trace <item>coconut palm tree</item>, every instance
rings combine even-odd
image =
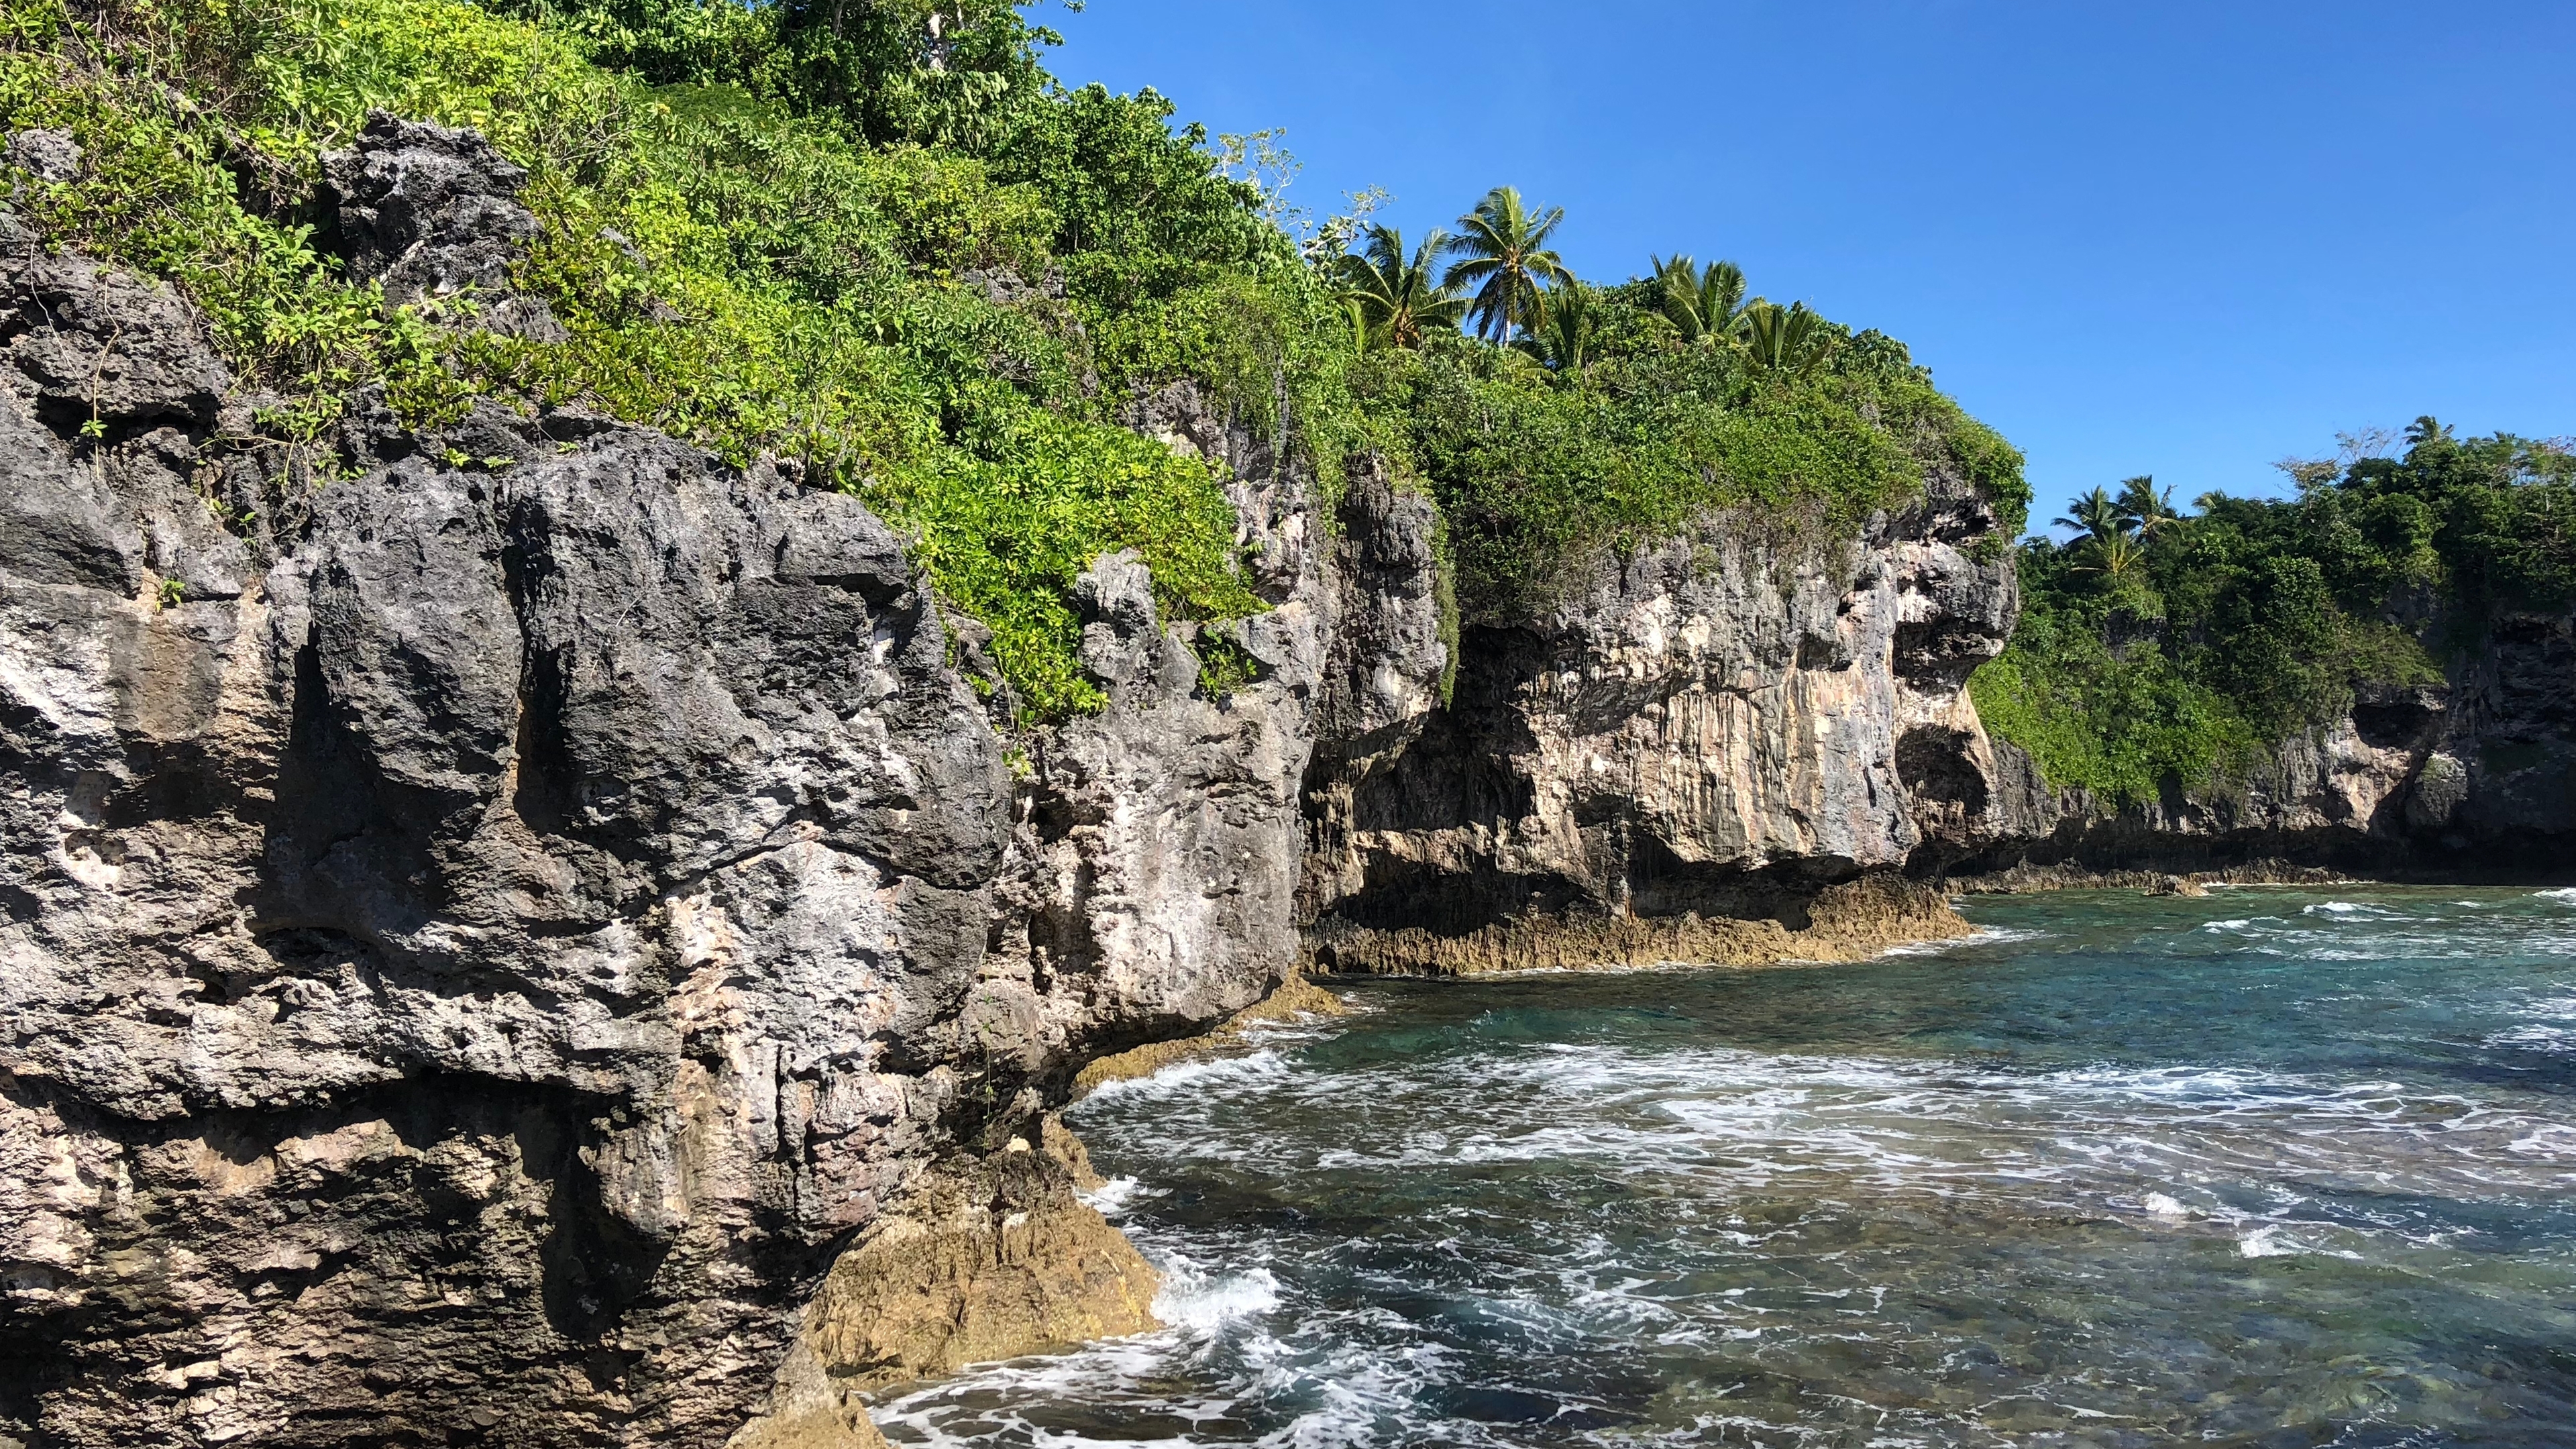
[[[2156,489],[2151,476],[2140,476],[2124,480],[2117,502],[2120,519],[2133,527],[2141,538],[2150,537],[2180,521],[2180,516],[2172,506],[2172,488]]]
[[[1666,260],[1653,258],[1654,273],[1661,286],[1661,308],[1687,341],[1712,343],[1730,339],[1740,331],[1747,311],[1760,300],[1746,301],[1746,279],[1740,267],[1727,260],[1713,263],[1703,270],[1687,255]]]
[[[2052,526],[2074,530],[2086,536],[2083,541],[2099,544],[2111,539],[2128,537],[2129,523],[2123,516],[2120,503],[2107,488],[2098,486],[2071,504],[2070,514],[2053,520]]]
[[[2121,579],[2139,571],[2145,563],[2146,553],[2141,540],[2125,533],[2115,533],[2108,536],[2089,539],[2086,551],[2087,562],[2076,566],[2077,571],[2097,573],[2114,580]]]
[[[1580,381],[1587,369],[1598,324],[1598,309],[1591,289],[1577,282],[1561,285],[1546,295],[1538,325],[1527,332],[1517,345],[1563,379]]]
[[[1454,290],[1475,292],[1468,314],[1475,319],[1478,335],[1494,341],[1508,341],[1515,330],[1533,325],[1541,315],[1543,288],[1572,278],[1550,241],[1565,215],[1560,207],[1531,211],[1514,187],[1493,189],[1459,224],[1459,234],[1446,241],[1447,254],[1460,258],[1448,271],[1444,283]]]
[[[1342,315],[1348,328],[1353,352],[1366,352],[1369,348],[1371,332],[1367,310],[1356,296],[1342,294],[1339,300]]]
[[[1800,377],[1822,364],[1840,345],[1822,318],[1800,302],[1788,308],[1762,301],[1744,309],[1743,320],[1749,359],[1756,375]]]
[[[1450,238],[1436,227],[1408,257],[1400,231],[1383,225],[1371,225],[1365,229],[1366,246],[1362,254],[1345,254],[1336,264],[1336,277],[1346,302],[1355,308],[1361,345],[1418,348],[1430,332],[1456,330],[1469,306],[1455,288],[1435,279],[1435,260]]]

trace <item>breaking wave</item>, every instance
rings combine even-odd
[[[2098,1443],[2194,1440],[2331,1442],[2362,1405],[2387,1442],[2519,1442],[2576,1416],[2576,1374],[2538,1347],[2576,1338],[2576,984],[2555,900],[2340,889],[2333,899],[2246,890],[2219,904],[2024,900],[1981,906],[1991,928],[1938,973],[1897,961],[1795,972],[1588,975],[1373,988],[1365,1015],[1255,1052],[1105,1088],[1070,1115],[1114,1183],[1098,1195],[1166,1275],[1157,1334],[973,1371],[879,1406],[895,1443],[1022,1446]],[[2211,1345],[2250,1313],[2308,1327],[2222,1350]],[[2356,1382],[2448,1385],[2356,1400]]]

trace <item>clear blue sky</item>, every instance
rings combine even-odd
[[[2148,471],[2178,493],[2279,491],[2273,459],[2333,452],[2335,432],[2437,415],[2467,431],[2576,434],[2576,0],[1772,0],[1407,3],[1402,0],[1094,0],[1078,15],[1053,2],[1031,12],[1069,37],[1050,64],[1067,82],[1156,87],[1215,132],[1281,127],[1306,169],[1290,196],[1323,212],[1370,183],[1396,194],[1386,216],[1410,235],[1453,218],[1499,182],[1569,211],[1563,248],[1584,276],[1614,281],[1675,250],[1740,261],[1758,292],[1904,338],[1945,388],[2027,451],[2042,520],[2082,488]]]

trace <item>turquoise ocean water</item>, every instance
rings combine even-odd
[[[1183,1067],[1094,1095],[1070,1116],[1113,1185],[1099,1200],[1167,1272],[1164,1333],[966,1373],[879,1408],[897,1444],[1091,1445],[2576,1446],[2576,892],[2352,887],[2323,892],[2240,888],[2191,902],[2088,893],[1970,903],[1980,939],[1854,965],[1749,972],[1695,968],[1350,986],[1352,1018],[1278,1033],[1251,1057]]]

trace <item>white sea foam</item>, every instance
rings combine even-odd
[[[2279,1227],[2266,1226],[2243,1237],[2239,1243],[2240,1253],[2244,1258],[2255,1259],[2296,1255],[2304,1250],[2283,1241]]]
[[[1208,1271],[1184,1259],[1166,1265],[1164,1285],[1154,1304],[1155,1315],[1174,1327],[1211,1331],[1237,1319],[1253,1317],[1276,1310],[1280,1303],[1280,1282],[1268,1268],[1256,1267],[1238,1271]]]
[[[1143,1077],[1106,1082],[1093,1089],[1087,1100],[1139,1094],[1149,1095],[1196,1094],[1255,1083],[1275,1082],[1289,1075],[1291,1069],[1281,1050],[1274,1047],[1243,1056],[1176,1063]]]
[[[2302,910],[2302,915],[2321,916],[2343,919],[2362,919],[2367,918],[2402,920],[2409,918],[2386,907],[2367,903],[2334,901],[2309,905]]]
[[[2490,1034],[2481,1043],[2490,1048],[2528,1050],[2556,1054],[2576,1053],[2576,1028],[2533,1023]]]
[[[2044,930],[1984,927],[1967,936],[1946,940],[1911,943],[1888,948],[1880,953],[1882,957],[1906,957],[1943,955],[1960,949],[2014,944],[2046,939],[2053,934]]]
[[[2246,1259],[2258,1259],[2297,1256],[2332,1257],[2352,1261],[2361,1261],[2363,1254],[2347,1249],[2324,1249],[2307,1245],[2290,1238],[2282,1225],[2274,1224],[2261,1227],[2239,1239],[2239,1254]]]
[[[1097,1189],[1077,1190],[1077,1197],[1087,1205],[1107,1217],[1115,1218],[1124,1214],[1140,1195],[1148,1197],[1160,1195],[1144,1189],[1138,1179],[1131,1177],[1119,1177],[1105,1182]]]
[[[2149,1215],[2157,1217],[2179,1219],[2192,1216],[2191,1210],[2177,1199],[2161,1192],[2149,1192],[2142,1200],[2142,1206]]]

